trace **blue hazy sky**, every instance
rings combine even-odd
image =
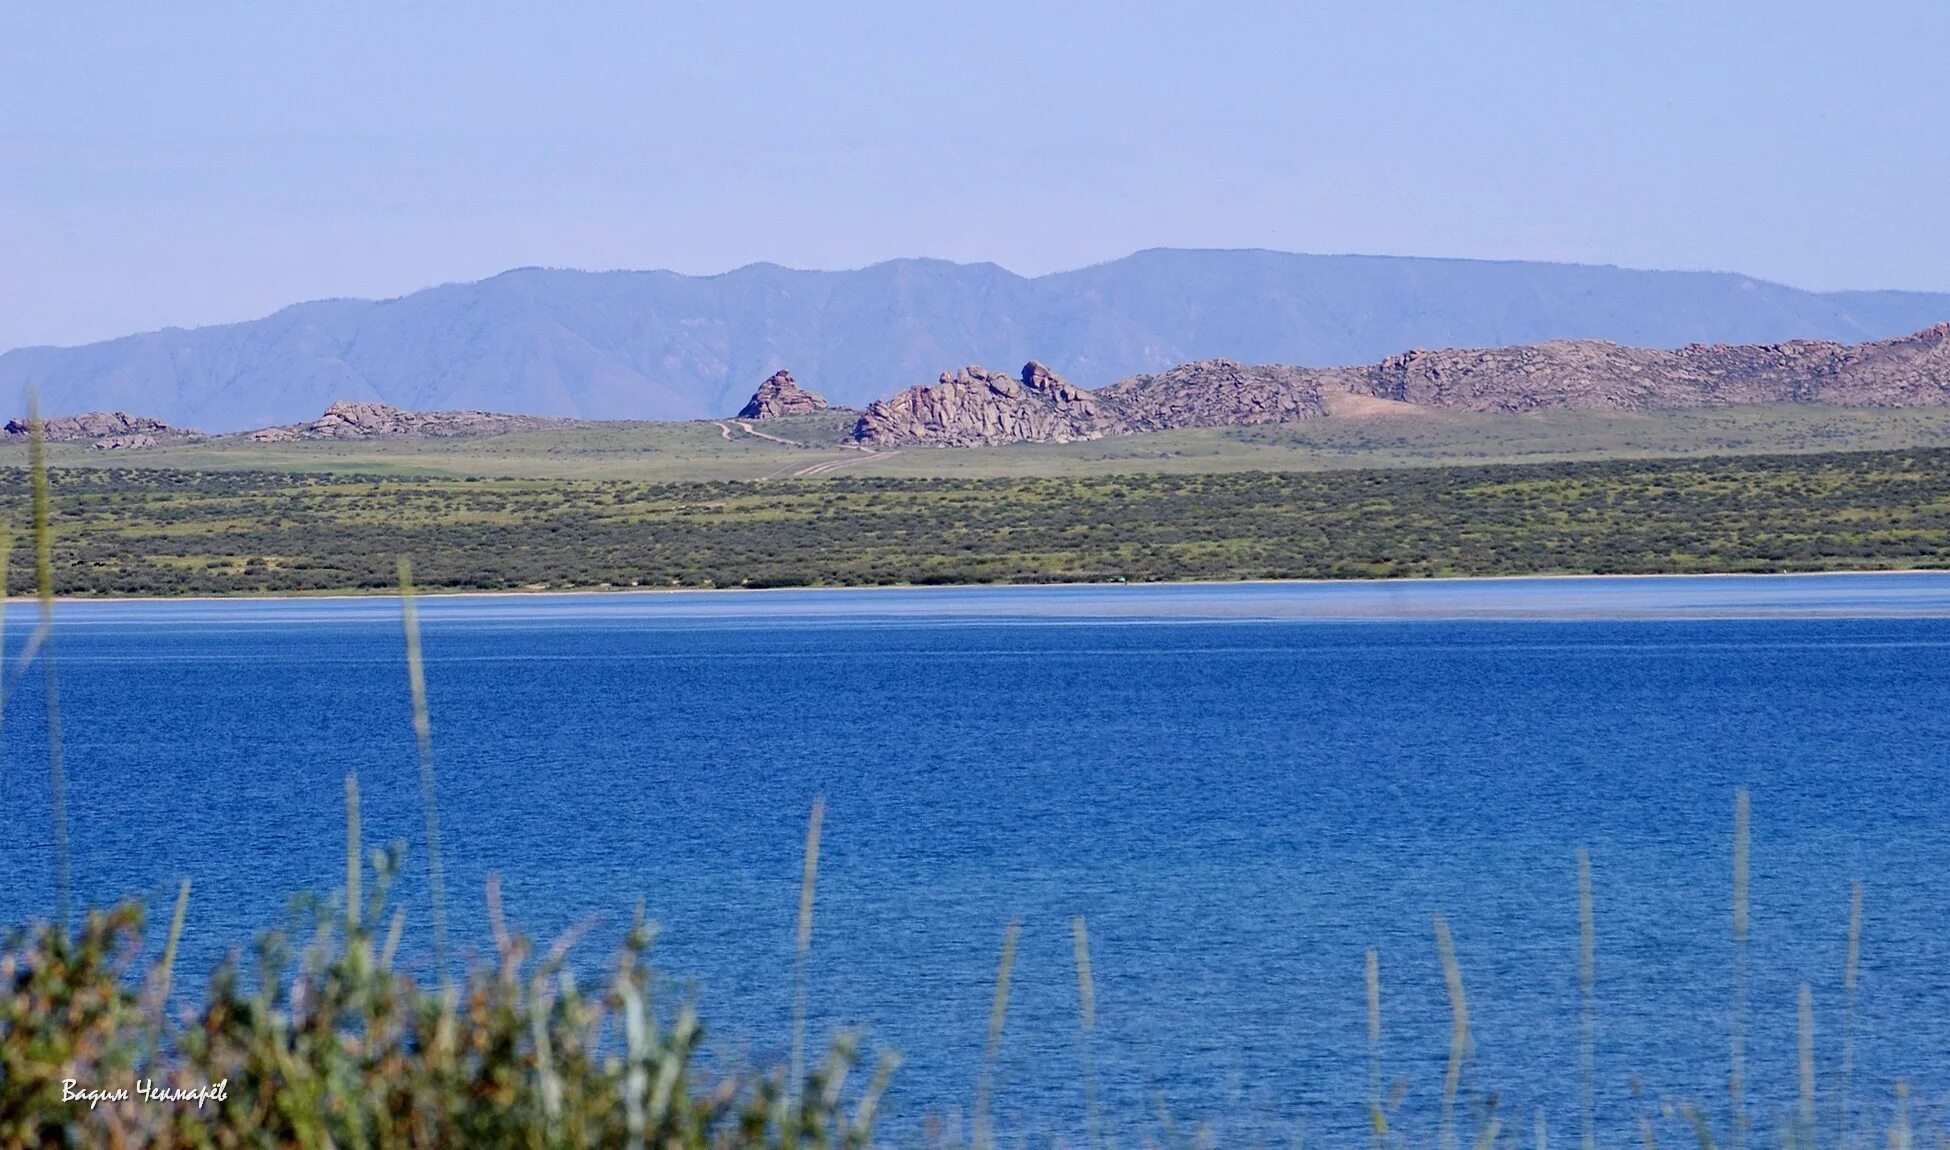
[[[1737,270],[1801,286],[1950,288],[1950,3],[1631,2],[985,3],[125,3],[7,0],[0,21],[0,348],[247,318],[308,297],[388,295],[528,264],[715,272],[758,260],[832,269],[914,254],[996,262],[1025,274],[1068,268],[1160,245],[1540,259]]]

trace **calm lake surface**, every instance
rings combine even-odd
[[[1753,792],[1750,1071],[1762,1123],[1794,1096],[1796,985],[1812,986],[1823,1096],[1837,1080],[1849,880],[1866,884],[1855,1097],[1884,1105],[1899,1073],[1932,1101],[1950,1079],[1950,575],[1520,581],[1458,583],[955,589],[426,599],[421,605],[455,938],[485,945],[484,877],[499,872],[511,917],[544,938],[592,915],[591,967],[641,901],[662,927],[655,953],[672,993],[696,996],[721,1059],[782,1060],[789,1032],[793,932],[805,818],[815,795],[828,802],[810,983],[816,1035],[853,1025],[902,1055],[893,1122],[969,1104],[1005,922],[1023,926],[994,1105],[1004,1124],[1072,1136],[1083,1127],[1070,916],[1088,916],[1098,995],[1094,1048],[1107,1108],[1133,1132],[1165,1105],[1185,1123],[1223,1113],[1225,1139],[1363,1130],[1368,1074],[1362,955],[1380,948],[1386,1078],[1410,1081],[1406,1112],[1422,1116],[1439,1092],[1449,1024],[1430,916],[1452,924],[1475,1026],[1474,1080],[1496,1090],[1516,1131],[1541,1107],[1560,1139],[1576,1138],[1578,1028],[1576,847],[1592,849],[1598,934],[1599,1086],[1608,1142],[1632,1136],[1631,1076],[1655,1099],[1723,1099],[1732,987],[1730,831],[1735,788]],[[410,862],[398,892],[425,961],[425,856],[396,600],[63,604],[55,638],[78,900],[143,897],[162,919],[181,875],[196,883],[183,949],[193,986],[231,944],[287,919],[292,895],[342,882],[342,777],[359,774],[369,843],[404,840]],[[0,791],[0,919],[46,916],[53,904],[42,677],[36,670],[8,698]],[[14,604],[5,639],[18,653],[32,609]]]

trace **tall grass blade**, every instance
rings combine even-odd
[[[11,593],[11,559],[13,544],[13,531],[9,526],[0,530],[0,722],[4,722],[5,702],[9,692],[5,674],[4,657],[5,612],[8,599]]]
[[[402,556],[398,560],[398,573],[414,730],[418,755],[421,796],[427,834],[429,879],[435,962],[444,980],[447,976],[444,878],[437,799],[437,791],[421,642],[409,558]]]
[[[1689,1105],[1681,1107],[1681,1113],[1693,1129],[1699,1150],[1717,1150],[1706,1115],[1699,1108]]]
[[[1006,1017],[1011,977],[1020,930],[1019,921],[1012,919],[1006,925],[998,967],[983,1062],[974,1103],[973,1126],[973,1144],[976,1150],[989,1150],[994,1144],[988,1113],[995,1067],[999,1053]]]
[[[346,812],[345,843],[345,878],[346,920],[349,942],[360,929],[363,867],[362,859],[360,796],[356,774],[348,773],[344,780]]]
[[[1745,788],[1736,791],[1733,854],[1732,932],[1733,938],[1733,998],[1730,1023],[1731,1037],[1729,1088],[1729,1144],[1733,1150],[1742,1150],[1745,1139],[1745,1034],[1747,1005],[1750,835],[1750,796]]]
[[[562,1083],[555,1067],[549,1028],[549,1017],[553,1000],[547,989],[547,978],[539,973],[531,984],[528,996],[529,1016],[534,1061],[544,1121],[542,1146],[556,1144],[562,1109]]]
[[[1381,1048],[1382,1030],[1380,972],[1378,950],[1370,947],[1365,953],[1365,983],[1370,1063],[1369,1068],[1370,1090],[1369,1111],[1373,1145],[1378,1150],[1384,1145],[1387,1132],[1387,1119],[1383,1104],[1382,1085],[1383,1081]]]
[[[1581,1136],[1582,1150],[1596,1150],[1595,1068],[1596,1022],[1595,915],[1592,876],[1589,850],[1580,847],[1576,853],[1580,934],[1579,957],[1579,975],[1581,1002],[1579,1068],[1580,1074]]]
[[[881,1056],[869,1086],[858,1102],[845,1145],[854,1149],[871,1145],[871,1133],[880,1103],[901,1061],[898,1055],[888,1053]]]
[[[1797,995],[1797,1051],[1799,1095],[1799,1138],[1803,1145],[1813,1148],[1816,1125],[1816,1087],[1814,1057],[1814,1011],[1811,986],[1804,982],[1799,985]]]
[[[624,1006],[625,1048],[627,1059],[625,1076],[621,1084],[625,1109],[628,1144],[633,1150],[642,1150],[645,1138],[645,1098],[649,1085],[648,1061],[651,1053],[651,1047],[643,993],[637,982],[633,963],[619,980],[619,990]]]
[[[164,951],[156,971],[155,1000],[158,1011],[166,1006],[171,985],[180,940],[186,917],[187,906],[191,890],[191,880],[186,877],[181,881],[166,939]]]
[[[383,945],[378,967],[384,971],[391,971],[402,938],[407,911],[402,907],[395,910]]]
[[[45,428],[31,395],[29,401],[30,465],[37,590],[40,606],[40,634],[47,644],[42,660],[44,673],[52,842],[56,895],[56,925],[65,932],[70,919],[71,881],[66,800],[66,780],[62,753],[58,682],[51,639],[55,610],[51,554],[52,535],[50,486],[45,455]]]
[[[1844,1000],[1840,1061],[1840,1093],[1838,1121],[1837,1150],[1847,1150],[1852,1103],[1853,1035],[1859,967],[1863,899],[1863,884],[1858,880],[1851,882],[1849,919],[1843,984]]]
[[[814,797],[809,818],[802,868],[802,880],[795,947],[793,1028],[788,1101],[795,1113],[805,1074],[805,1052],[808,1006],[807,969],[812,935],[816,885],[824,807],[823,797]]]
[[[1464,1063],[1468,1056],[1471,1042],[1467,1006],[1461,972],[1456,957],[1450,929],[1442,915],[1436,914],[1432,921],[1452,1014],[1452,1037],[1444,1079],[1439,1146],[1444,1150],[1452,1150],[1455,1144],[1453,1124],[1453,1113],[1460,1086]]]
[[[1548,1133],[1546,1116],[1542,1109],[1537,1109],[1534,1115],[1534,1150],[1548,1150]]]
[[[1909,1109],[1909,1086],[1906,1079],[1897,1079],[1895,1086],[1895,1107],[1891,1125],[1888,1135],[1888,1150],[1911,1150],[1912,1142],[1912,1131]]]
[[[1086,921],[1082,915],[1072,918],[1074,956],[1079,994],[1079,1042],[1085,1104],[1086,1150],[1097,1150],[1102,1139],[1092,1038],[1095,1021],[1095,1002],[1094,983]]]

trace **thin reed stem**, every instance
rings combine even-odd
[[[405,908],[401,907],[396,909],[390,922],[387,935],[383,944],[379,964],[380,969],[390,971],[403,936],[406,914]]]
[[[1365,984],[1369,1049],[1370,1123],[1373,1145],[1378,1150],[1384,1145],[1387,1131],[1387,1120],[1383,1102],[1381,987],[1378,949],[1370,948],[1365,953]]]
[[[1745,1037],[1747,998],[1747,954],[1749,919],[1750,797],[1745,788],[1736,791],[1734,827],[1732,919],[1733,947],[1733,998],[1730,1023],[1731,1039],[1729,1087],[1730,1109],[1730,1145],[1733,1150],[1741,1150],[1745,1140]]]
[[[1804,982],[1799,985],[1797,995],[1797,1055],[1799,1098],[1799,1125],[1798,1138],[1803,1146],[1813,1150],[1816,1118],[1816,1085],[1814,1055],[1814,1011],[1811,986]]]
[[[181,881],[166,939],[164,952],[157,969],[156,1004],[159,1011],[166,1006],[169,993],[192,885],[190,879],[186,877]]]
[[[412,583],[410,558],[401,555],[397,562],[414,730],[418,755],[421,796],[427,836],[430,898],[435,962],[443,980],[448,977],[444,879],[436,783],[420,633]]]
[[[1592,874],[1589,850],[1580,847],[1576,853],[1580,934],[1579,957],[1579,974],[1581,1002],[1579,1064],[1580,1074],[1581,1140],[1582,1150],[1596,1150],[1595,1068],[1596,1022],[1595,921]]]
[[[46,639],[43,661],[50,794],[51,830],[56,896],[55,923],[65,932],[70,920],[71,881],[65,774],[62,749],[58,684],[52,639],[55,606],[51,556],[51,499],[45,452],[45,428],[31,395],[29,400],[30,464],[37,589],[41,618],[40,630]]]
[[[1074,956],[1079,994],[1079,1044],[1085,1106],[1086,1136],[1086,1150],[1097,1150],[1102,1138],[1092,1040],[1095,1021],[1095,994],[1089,943],[1085,918],[1079,915],[1072,918]]]
[[[5,703],[9,693],[5,671],[5,648],[4,643],[6,607],[10,592],[11,558],[14,538],[11,526],[0,530],[0,724],[4,724]]]
[[[1450,1150],[1455,1144],[1453,1125],[1454,1106],[1459,1092],[1464,1063],[1468,1056],[1471,1041],[1467,1006],[1462,977],[1449,927],[1442,915],[1436,914],[1433,919],[1434,931],[1452,1013],[1452,1037],[1444,1081],[1440,1131],[1438,1143],[1442,1150]]]
[[[1859,969],[1863,901],[1863,884],[1857,880],[1851,882],[1847,943],[1843,983],[1844,1001],[1840,1061],[1840,1096],[1838,1110],[1837,1150],[1847,1150],[1852,1103],[1853,1037]]]
[[[361,858],[362,844],[359,786],[356,774],[348,773],[344,778],[345,810],[345,879],[346,921],[349,939],[359,930],[361,917],[362,881],[363,864]]]
[[[998,967],[982,1068],[975,1097],[973,1120],[973,1144],[976,1150],[988,1150],[994,1143],[988,1116],[995,1067],[999,1054],[1007,1010],[1010,983],[1020,929],[1019,921],[1012,919],[1006,925]]]
[[[808,1006],[807,970],[812,934],[816,884],[824,810],[823,797],[815,797],[812,804],[805,842],[795,950],[793,1031],[788,1099],[796,1110],[805,1075],[805,1052]]]
[[[1912,1142],[1912,1131],[1909,1107],[1909,1086],[1907,1080],[1899,1078],[1895,1084],[1895,1104],[1892,1122],[1888,1135],[1888,1150],[1911,1150]]]

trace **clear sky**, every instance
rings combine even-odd
[[[253,317],[308,297],[383,296],[523,265],[722,271],[755,260],[832,269],[914,254],[996,262],[1025,274],[1078,266],[1158,245],[1564,260],[1741,271],[1805,287],[1950,287],[1950,2],[1551,2],[1135,3],[552,2],[85,3],[78,0],[5,0],[0,13],[0,348]]]

